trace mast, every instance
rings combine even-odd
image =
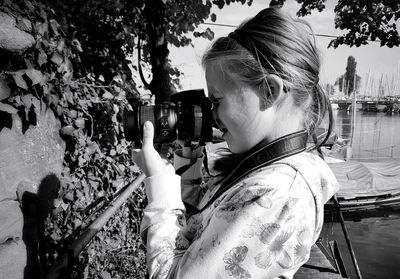
[[[364,98],[368,96],[367,93],[368,88],[369,90],[370,75],[370,68],[367,74],[365,83],[364,94],[363,93]]]
[[[345,75],[343,75],[342,82],[342,94],[343,92],[345,96],[346,91],[345,93]]]
[[[353,148],[354,134],[355,127],[356,121],[356,96],[357,88],[356,83],[357,75],[355,70],[354,78],[353,95],[352,110],[353,116],[351,136],[351,140],[350,147]]]
[[[383,86],[382,82],[383,84],[383,74],[382,74],[379,81],[378,92],[378,100],[381,96],[382,97]]]

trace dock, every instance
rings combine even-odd
[[[293,277],[295,279],[337,279],[348,278],[346,277],[342,277],[330,261],[327,255],[322,252],[322,248],[319,243],[312,246],[310,257],[306,264],[301,267]]]
[[[358,99],[356,100],[356,104],[361,104],[361,110],[364,111],[378,111],[399,112],[400,110],[400,100],[396,98],[389,99],[385,98],[381,98],[377,99]],[[337,104],[339,110],[349,110],[352,106],[353,102],[354,101],[350,99],[347,99],[343,100],[331,100],[331,104]]]

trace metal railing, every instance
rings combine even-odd
[[[120,194],[109,206],[105,211],[98,216],[96,220],[91,223],[83,232],[68,248],[67,253],[63,255],[57,265],[47,274],[45,278],[49,279],[68,278],[72,272],[74,262],[81,252],[86,246],[93,238],[103,227],[112,216],[141,184],[145,176],[142,172],[135,180],[132,184],[131,184],[123,191]]]

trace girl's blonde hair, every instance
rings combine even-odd
[[[306,21],[293,18],[278,8],[268,8],[261,11],[254,17],[243,23],[233,32],[228,36],[217,39],[203,57],[202,62],[204,68],[210,65],[220,67],[221,71],[231,75],[237,80],[255,89],[260,93],[267,104],[272,105],[275,101],[270,95],[266,75],[273,74],[279,76],[283,82],[284,91],[292,95],[295,104],[304,114],[304,129],[308,131],[309,136],[315,138],[315,131],[325,117],[328,116],[328,131],[326,139],[319,143],[315,142],[317,147],[324,143],[332,130],[333,120],[330,102],[319,83],[320,55],[315,42],[315,38],[311,27]]]

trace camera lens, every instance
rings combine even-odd
[[[165,103],[161,105],[149,106],[141,106],[137,107],[132,111],[125,111],[123,116],[123,121],[125,136],[128,141],[134,141],[139,145],[142,141],[142,136],[143,132],[142,128],[144,123],[147,121],[152,121],[154,128],[154,143],[165,143],[174,141],[176,138],[176,128],[177,116],[173,104]]]
[[[138,124],[137,123],[138,119],[136,116],[136,111],[125,111],[123,114],[123,123],[125,136],[126,140],[131,141],[136,141],[136,139],[135,137],[137,133],[137,128]]]

